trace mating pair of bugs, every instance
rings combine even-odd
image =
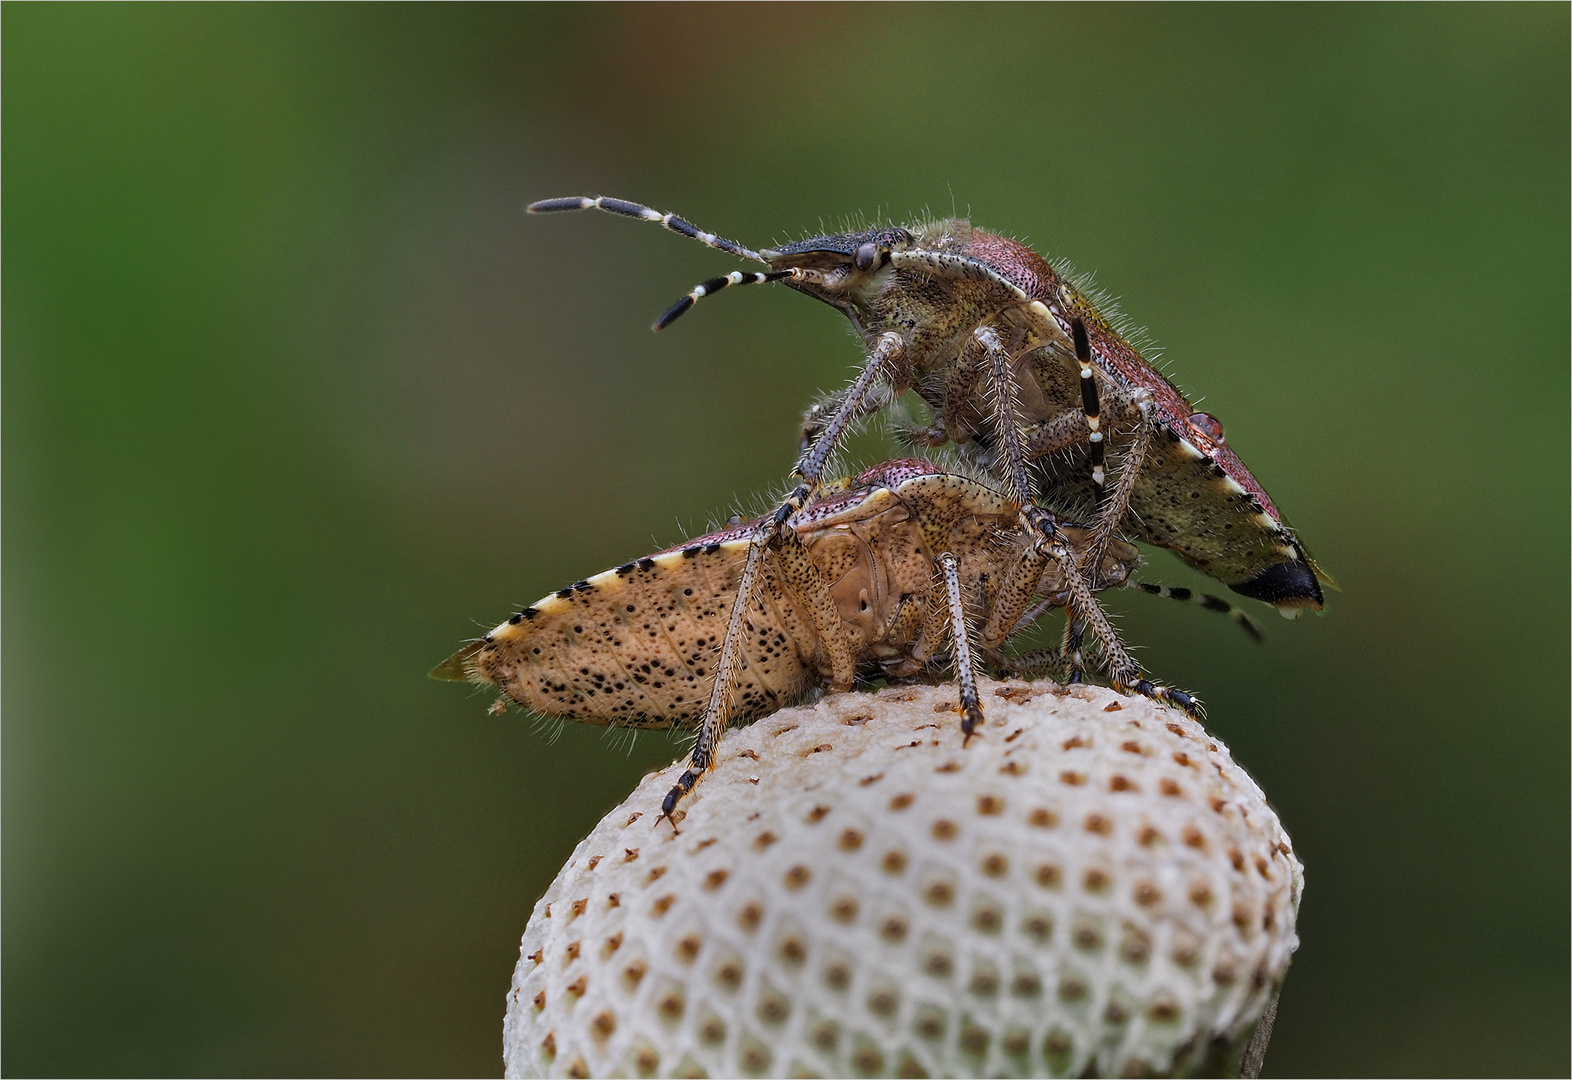
[[[1120,333],[1089,298],[1028,247],[956,219],[826,236],[758,252],[640,204],[609,198],[565,198],[534,203],[531,213],[594,209],[655,222],[712,248],[766,265],[767,272],[734,272],[697,286],[656,322],[661,330],[707,295],[730,286],[779,282],[831,304],[852,320],[868,351],[853,383],[807,410],[793,491],[771,513],[575,584],[528,608],[438,666],[433,675],[496,684],[510,700],[543,715],[630,726],[699,725],[690,765],[662,804],[666,816],[712,764],[719,737],[731,721],[759,716],[821,685],[846,690],[861,673],[912,678],[934,663],[948,639],[966,736],[983,720],[975,683],[979,661],[1012,671],[1066,671],[1072,681],[1083,677],[1082,636],[1089,630],[1099,647],[1093,663],[1113,685],[1195,712],[1192,696],[1143,678],[1093,594],[1128,580],[1140,556],[1119,534],[1169,549],[1238,593],[1273,604],[1288,617],[1322,605],[1321,574],[1259,484],[1225,441],[1219,421],[1193,407]],[[852,480],[825,482],[825,466],[852,425],[889,407],[910,390],[927,405],[932,422],[904,433],[915,448],[957,445],[970,470],[946,470],[917,459],[888,462]],[[1055,605],[1068,609],[1063,649],[1012,656],[1000,650],[1007,640]],[[1207,607],[1234,610],[1209,596]]]

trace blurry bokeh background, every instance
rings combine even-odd
[[[1224,619],[1135,594],[1110,600],[1150,666],[1206,698],[1210,722],[1277,804],[1308,870],[1301,939],[1267,1068],[1278,1074],[1563,1074],[1568,1070],[1569,12],[1565,5],[1466,7],[7,7],[3,61],[4,1072],[14,1074],[483,1074],[499,1072],[503,998],[528,910],[579,837],[677,744],[657,734],[628,747],[581,727],[550,741],[517,715],[487,717],[487,697],[424,677],[462,639],[560,585],[674,541],[776,487],[791,461],[798,410],[848,376],[859,355],[838,314],[779,288],[720,296],[658,337],[649,322],[685,289],[737,263],[653,227],[600,215],[525,218],[530,199],[587,192],[637,198],[758,246],[859,214],[962,213],[1090,270],[1162,344],[1177,382],[1199,396],[1342,588],[1321,618],[1267,622],[1268,644],[1255,647]],[[1148,579],[1204,585],[1171,557],[1153,556]]]

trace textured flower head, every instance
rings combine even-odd
[[[655,813],[680,764],[650,776],[582,842],[530,917],[508,1003],[504,1049],[508,1076],[1061,1075],[1189,1072],[1249,1033],[1268,1005],[1292,954],[1303,871],[1263,794],[1216,739],[1184,715],[1101,688],[987,682],[987,726],[963,748],[952,688],[909,688],[833,696],[812,707],[785,710],[725,737],[715,773],[699,786],[676,830]]]

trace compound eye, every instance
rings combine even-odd
[[[1225,442],[1223,427],[1220,421],[1213,416],[1203,412],[1197,412],[1188,418],[1189,426],[1214,444],[1221,445]]]
[[[854,264],[859,271],[868,272],[875,266],[879,259],[879,248],[874,242],[866,242],[858,247],[854,255]]]

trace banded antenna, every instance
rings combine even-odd
[[[1188,603],[1194,603],[1209,611],[1226,615],[1241,627],[1250,638],[1257,642],[1264,642],[1265,636],[1259,625],[1242,609],[1214,595],[1196,592],[1188,588],[1163,586],[1137,581],[1129,584],[1147,594]],[[1058,605],[1045,599],[1025,612],[1012,631],[1012,635],[1023,630]]]
[[[728,275],[711,279],[697,286],[669,309],[653,324],[652,330],[660,331],[687,311],[700,299],[728,286],[765,283],[792,277],[797,273],[793,269],[764,273],[752,273],[734,272]]]
[[[1195,592],[1185,587],[1166,587],[1138,581],[1133,583],[1135,587],[1146,593],[1188,603],[1195,603],[1207,610],[1226,615],[1235,622],[1256,642],[1264,641],[1264,635],[1258,624],[1242,609],[1214,595]]]
[[[768,261],[757,252],[736,242],[702,230],[674,214],[664,213],[639,203],[608,197],[564,197],[537,201],[526,207],[529,213],[551,213],[595,209],[621,216],[658,223],[668,230],[697,241],[713,249],[768,265]],[[659,332],[687,311],[700,299],[729,286],[766,283],[794,276],[796,271],[787,270],[765,273],[735,273],[711,279],[697,286],[664,313],[653,325],[652,329]]]

